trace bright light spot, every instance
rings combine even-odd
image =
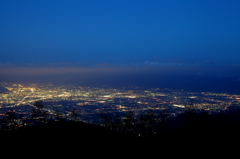
[[[173,106],[182,108],[186,108],[184,107],[186,106],[182,105],[173,104]]]

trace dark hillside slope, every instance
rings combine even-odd
[[[71,143],[80,142],[86,144],[90,143],[111,142],[118,142],[130,139],[133,137],[130,135],[124,134],[117,132],[111,131],[107,128],[96,125],[80,122],[75,122],[69,121],[59,122],[53,121],[43,125],[33,126],[27,126],[13,131],[7,132],[4,134],[0,136],[1,137],[2,137],[1,141],[3,141],[7,142],[11,140],[18,141],[31,141],[31,142],[35,140],[39,141],[41,143],[49,143],[53,142],[52,144],[60,142],[63,143]]]
[[[97,125],[82,122],[64,121],[52,121],[44,125],[32,126],[26,126],[16,130],[6,132],[2,135],[0,135],[2,145],[13,145],[17,143],[25,146],[43,144],[46,146],[69,146],[74,148],[77,143],[77,147],[91,147],[93,146],[105,149],[106,145],[111,148],[122,145],[132,147],[137,147],[148,148],[152,147],[165,148],[175,148],[184,150],[187,146],[194,149],[198,148],[223,147],[231,147],[231,145],[235,145],[240,142],[240,122],[238,121],[229,120],[229,121],[221,123],[222,122],[213,122],[209,124],[205,124],[199,123],[191,125],[176,127],[165,129],[155,134],[153,134],[143,137],[137,137],[133,134],[122,133],[110,130],[108,128]],[[239,112],[233,112],[236,119]],[[230,112],[227,116],[227,118],[234,115]],[[181,119],[178,117],[172,121]],[[170,124],[170,121],[165,123]],[[214,115],[212,118],[216,118]]]

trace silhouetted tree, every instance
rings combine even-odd
[[[216,115],[216,121],[218,125],[225,125],[229,123],[230,121],[226,113],[227,112],[221,111]]]
[[[100,113],[100,117],[102,121],[103,126],[108,127],[110,127],[112,123],[112,121],[110,120],[112,120],[111,116],[105,113]]]
[[[144,136],[147,132],[146,128],[147,130],[146,119],[145,114],[141,113],[139,117],[138,124],[138,130],[139,132],[138,133],[142,136]]]
[[[150,133],[152,130],[153,124],[155,120],[154,114],[152,110],[150,110],[145,113],[141,113],[139,117],[139,119],[137,123],[137,128],[138,132],[141,136],[145,136],[145,135]]]
[[[158,118],[157,118],[152,110],[148,110],[146,114],[145,115],[145,122],[146,128],[148,133],[153,133],[154,132],[154,128],[156,125],[158,121]]]
[[[33,104],[34,107],[32,108],[31,119],[32,120],[34,124],[41,124],[47,120],[48,111],[44,110],[44,105],[42,101],[35,101]]]
[[[191,101],[191,103],[185,106],[185,112],[181,115],[184,120],[190,123],[193,122],[194,122],[195,118],[197,114],[195,110],[195,107],[193,103]]]
[[[140,114],[139,120],[139,124],[138,129],[139,127],[139,133],[142,135],[147,135],[158,132],[159,131],[162,129],[162,125],[161,125],[165,119],[166,117],[165,110],[163,111],[158,115],[157,115],[152,111],[154,110],[148,110],[146,113],[142,114]],[[162,117],[162,121],[161,119]]]
[[[196,123],[202,126],[206,126],[210,125],[211,121],[211,119],[210,115],[207,111],[203,110],[197,115],[196,119]]]
[[[185,112],[195,112],[196,107],[194,106],[193,102],[191,102],[185,106]]]
[[[161,119],[159,119],[161,123],[164,123],[166,120],[168,116],[166,110],[167,109],[163,109],[160,113],[160,117],[159,118]]]
[[[78,115],[76,111],[77,110],[72,110],[71,113],[71,120],[76,122],[77,120]]]
[[[66,119],[64,116],[63,112],[62,114],[57,108],[55,111],[55,120],[60,121],[65,121]]]
[[[164,110],[161,110],[156,120],[157,120],[156,126],[155,127],[156,131],[161,131],[166,127],[167,123],[168,113],[167,115],[166,109],[162,109]]]
[[[119,116],[121,115],[116,114],[114,119],[113,120],[112,125],[112,129],[118,131],[122,131],[123,127],[123,121],[121,117]]]
[[[134,112],[133,111],[129,111],[125,114],[127,115],[123,118],[123,124],[125,133],[126,132],[134,132],[135,120]]]
[[[6,112],[4,117],[3,118],[1,122],[1,130],[6,131],[11,130],[13,130],[17,127],[15,126],[19,124],[17,122],[18,120],[16,116],[16,113],[13,111],[10,111]]]

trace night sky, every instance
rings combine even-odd
[[[150,72],[146,69],[164,74],[186,74],[187,73],[198,76],[204,75],[227,76],[230,74],[238,79],[240,75],[238,72],[240,65],[240,0],[234,0],[148,0],[49,0],[0,0],[0,74],[2,80],[18,75],[19,79],[30,74],[37,76],[50,74],[73,73],[79,74],[84,73],[84,77],[101,72],[123,72],[127,70],[128,74],[132,72],[141,71]]]

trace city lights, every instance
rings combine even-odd
[[[143,89],[132,87],[129,89],[124,88],[120,89],[100,87],[81,87],[72,85],[34,84],[6,84],[5,82],[4,87],[9,90],[9,92],[0,94],[0,115],[4,115],[4,113],[10,109],[15,110],[16,113],[24,115],[31,113],[32,105],[35,101],[42,100],[46,109],[53,115],[56,110],[57,110],[67,117],[69,113],[73,110],[77,111],[81,120],[92,123],[96,123],[99,124],[99,114],[102,112],[116,114],[131,110],[137,114],[150,109],[156,112],[156,113],[162,110],[167,110],[169,117],[174,116],[177,114],[183,113],[186,106],[192,103],[197,110],[205,110],[211,113],[218,112],[222,110],[225,110],[231,107],[235,107],[240,105],[240,95],[233,95],[224,93],[202,92],[188,92],[181,90],[174,90],[165,88]]]

